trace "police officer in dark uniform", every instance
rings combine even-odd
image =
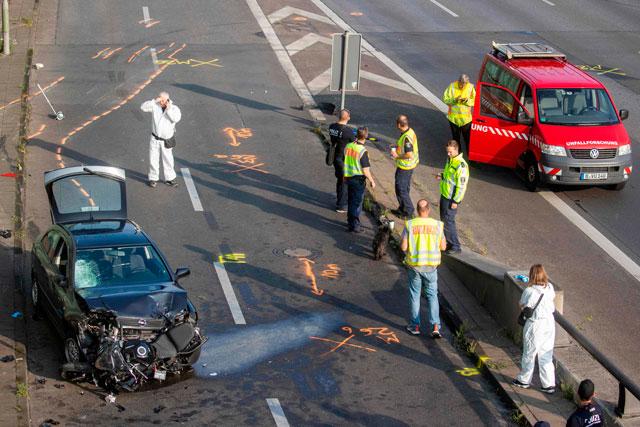
[[[332,145],[335,150],[335,158],[333,163],[335,171],[336,183],[336,212],[343,213],[347,211],[347,184],[344,178],[344,152],[346,145],[354,141],[356,133],[355,129],[347,125],[350,119],[350,112],[344,109],[339,112],[338,118],[338,122],[331,124],[329,128],[329,133]]]
[[[568,418],[566,425],[568,427],[592,427],[605,426],[605,419],[601,408],[591,401],[595,393],[595,388],[593,383],[590,379],[585,379],[580,384],[578,390],[579,401],[580,400],[578,409]]]

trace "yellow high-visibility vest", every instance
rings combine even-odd
[[[443,238],[443,222],[430,218],[425,218],[417,217],[405,222],[405,231],[407,234],[408,244],[408,248],[405,259],[405,263],[410,266],[438,266],[441,262],[441,258],[440,243]]]
[[[418,165],[419,161],[419,155],[418,142],[417,137],[413,129],[410,128],[402,134],[399,138],[396,143],[397,146],[396,151],[399,156],[405,155],[404,149],[404,145],[405,139],[408,139],[411,143],[413,147],[412,156],[410,159],[402,159],[398,157],[395,162],[397,167],[401,169],[409,170],[414,168]]]
[[[364,145],[356,142],[350,142],[345,148],[344,173],[344,177],[348,178],[364,174],[363,169],[361,165],[360,160],[362,156],[366,151]]]
[[[462,89],[458,88],[458,82],[453,82],[446,89],[443,96],[443,102],[449,106],[447,117],[449,121],[458,126],[463,126],[472,121],[472,109],[475,101],[476,91],[472,83],[466,83]],[[456,98],[467,98],[467,103],[460,103],[456,101]]]
[[[469,168],[461,153],[455,157],[448,160],[443,171],[440,183],[440,193],[444,198],[452,200],[456,203],[460,203],[464,197],[468,183],[469,177]]]

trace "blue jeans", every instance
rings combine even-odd
[[[344,177],[344,157],[336,157],[334,161],[334,165],[336,181],[336,209],[346,209],[347,205],[347,185],[346,181]]]
[[[455,219],[458,209],[454,209],[451,207],[452,201],[451,199],[447,199],[441,196],[440,203],[440,218],[444,225],[444,233],[447,243],[447,249],[460,250],[461,246],[459,241]]]
[[[366,178],[363,176],[355,176],[347,179],[346,178],[348,190],[348,227],[349,231],[356,231],[360,229],[360,222],[359,218],[362,208],[366,184]]]
[[[420,326],[420,299],[422,288],[428,300],[429,325],[432,329],[436,324],[440,330],[438,293],[437,280],[437,268],[430,272],[419,272],[414,269],[409,267],[408,269],[409,285],[410,319],[410,326]]]
[[[395,177],[395,191],[399,206],[398,210],[410,217],[414,214],[414,207],[410,197],[410,192],[411,180],[413,169],[409,170],[405,170],[400,168],[396,168]]]

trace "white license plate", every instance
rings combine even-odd
[[[166,379],[166,371],[155,371],[154,374],[154,379],[163,381],[164,380]]]
[[[608,173],[581,173],[580,178],[582,180],[603,180],[608,178]]]

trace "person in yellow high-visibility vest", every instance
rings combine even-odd
[[[368,130],[365,126],[357,128],[356,141],[350,143],[346,145],[344,153],[344,176],[347,184],[348,196],[348,206],[347,210],[348,232],[361,233],[359,216],[361,212],[367,180],[369,180],[372,188],[375,188],[375,182],[370,171],[370,164],[368,154],[364,145],[368,136]]]
[[[457,140],[462,149],[462,138],[464,138],[468,151],[472,117],[472,110],[475,102],[476,92],[473,84],[469,82],[469,77],[465,74],[461,74],[457,81],[451,83],[444,92],[443,101],[448,107],[448,112],[447,117],[449,121],[452,135],[452,139]]]
[[[446,150],[448,158],[447,162],[442,173],[435,175],[440,182],[440,218],[445,224],[444,232],[447,243],[446,254],[456,253],[460,253],[461,249],[455,220],[459,205],[462,201],[465,195],[468,184],[469,176],[469,169],[467,164],[459,150],[459,143],[454,140],[449,140],[446,146]]]
[[[410,196],[411,179],[413,171],[419,163],[419,154],[417,137],[414,131],[409,125],[409,121],[407,115],[399,115],[396,120],[396,127],[401,132],[396,144],[391,147],[391,155],[395,160],[396,167],[395,178],[395,192],[399,205],[398,209],[392,210],[392,212],[402,218],[411,218],[414,212],[414,208]]]
[[[441,262],[441,251],[446,249],[446,241],[444,235],[444,224],[440,221],[429,217],[430,207],[428,200],[422,199],[417,202],[417,217],[406,221],[404,230],[402,235],[401,248],[406,254],[404,262],[408,266],[409,288],[410,320],[406,328],[408,332],[414,335],[420,335],[420,296],[423,289],[425,294],[428,299],[430,331],[433,338],[442,338],[439,314],[439,309],[437,279],[437,268]]]

